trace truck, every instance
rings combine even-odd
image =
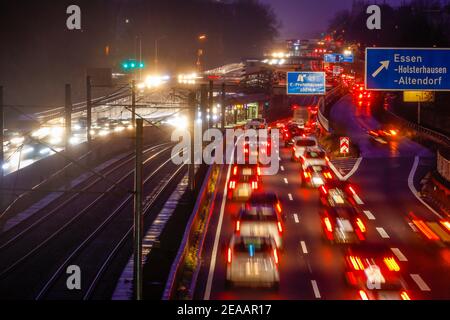
[[[292,122],[297,124],[302,128],[307,127],[314,128],[317,123],[317,119],[318,107],[315,105],[304,106],[296,104],[295,104],[293,105],[292,106]]]

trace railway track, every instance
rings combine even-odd
[[[103,193],[92,193],[95,197],[89,200],[71,196],[63,202],[65,206],[58,206],[58,210],[53,209],[41,216],[5,242],[1,241],[0,254],[0,297],[28,299],[50,297],[64,277],[65,266],[75,259],[82,259],[79,263],[83,265],[85,275],[94,274],[91,283],[83,294],[71,292],[66,293],[78,299],[90,296],[96,287],[93,283],[97,283],[103,277],[108,266],[123,246],[132,227],[132,193],[123,192],[123,197],[119,196],[118,188],[132,190],[133,178],[133,170],[126,171],[124,163],[110,167],[107,171],[115,177],[116,184],[112,185]],[[167,190],[183,170],[184,166],[178,167],[173,164],[169,155],[170,147],[160,145],[149,149],[156,152],[148,156],[144,164],[145,181],[144,188],[145,194],[158,193],[150,207],[167,195]],[[168,174],[172,177],[156,191],[157,182],[163,180]],[[84,188],[89,191],[94,187],[91,180]],[[153,210],[147,210],[146,217],[151,220]],[[94,267],[100,262],[100,268]],[[125,161],[132,163],[132,158]]]
[[[122,248],[128,243],[126,252],[131,253],[132,236],[133,228],[132,224],[126,223],[121,225],[120,231],[115,228],[122,221],[127,221],[132,208],[133,196],[128,196],[115,211],[77,247],[68,256],[60,265],[43,287],[35,298],[38,299],[70,299],[79,298],[86,300],[92,298],[99,283],[113,263],[113,259],[117,256]],[[153,211],[151,209],[155,207],[158,199],[168,190],[170,186],[177,182],[184,171],[184,166],[179,166],[174,172],[170,173],[159,189],[155,190],[155,194],[152,201],[148,205],[149,209],[144,212],[145,224],[149,227],[154,220],[158,212],[157,210]],[[70,291],[65,287],[66,277],[65,271],[68,265],[76,265],[83,266],[89,258],[89,267],[84,273],[83,278],[85,283],[80,292],[75,293]],[[102,237],[106,241],[110,236],[113,231],[117,236],[115,241],[110,243],[107,249],[103,245],[101,251],[98,242]],[[94,252],[102,252],[97,257],[95,262],[90,258]],[[127,263],[127,259],[123,259],[123,263]],[[82,266],[81,270],[86,270]],[[117,269],[122,271],[122,267]]]
[[[75,201],[84,198],[88,201],[99,197],[100,190],[108,189],[112,179],[117,178],[117,173],[120,169],[133,164],[134,158],[134,154],[130,151],[125,157],[111,163],[100,171],[98,175],[92,175],[80,183],[77,187],[77,192],[63,193],[58,197],[41,208],[36,213],[9,230],[0,234],[0,252],[28,233],[32,229],[38,226],[51,216],[56,214]],[[144,150],[144,157],[151,152],[161,149],[165,152],[164,148],[172,143],[165,143],[149,147]],[[108,181],[103,179],[108,177]]]

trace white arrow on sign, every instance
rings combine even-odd
[[[372,74],[372,78],[373,76],[374,78],[384,69],[386,69],[387,70],[389,66],[390,62],[391,61],[387,60],[385,61],[380,61],[381,66]]]

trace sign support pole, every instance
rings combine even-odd
[[[134,191],[134,282],[135,296],[136,300],[142,300],[142,286],[143,282],[142,257],[142,241],[143,227],[142,204],[142,197],[143,181],[142,177],[143,157],[143,119],[136,119],[135,144],[135,171],[134,180],[135,184]]]

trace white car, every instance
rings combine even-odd
[[[293,144],[292,159],[295,161],[299,161],[300,159],[303,155],[307,148],[318,148],[318,142],[316,138],[311,136],[302,136],[298,137],[293,138]]]
[[[269,237],[274,238],[277,248],[282,248],[283,223],[281,215],[277,212],[275,207],[271,205],[265,205],[262,204],[258,205],[249,205],[240,211],[236,224],[235,233],[244,236]]]
[[[307,147],[303,153],[300,158],[300,161],[302,165],[303,170],[304,170],[309,166],[327,166],[328,162],[327,158],[326,153],[322,148],[318,147]]]
[[[278,287],[279,283],[279,270],[278,272],[279,257],[274,240],[270,238],[258,237],[247,237],[234,235],[231,240],[227,252],[227,267],[226,278],[228,287],[234,285],[256,287],[254,286]]]

